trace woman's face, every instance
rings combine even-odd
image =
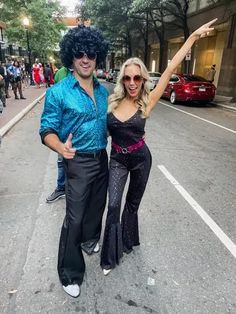
[[[125,67],[125,69],[123,79],[123,83],[128,96],[131,98],[137,98],[141,91],[144,80],[142,76],[141,75],[141,70],[139,66],[134,64],[132,64]]]

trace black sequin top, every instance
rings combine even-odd
[[[141,117],[141,113],[138,109],[137,112],[127,120],[123,122],[116,118],[114,114],[109,112],[108,117],[108,129],[110,134],[112,138],[112,142],[122,147],[127,147],[136,143],[140,141],[143,137],[145,133],[145,127],[146,119]]]

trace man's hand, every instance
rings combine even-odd
[[[75,155],[76,149],[72,148],[72,137],[73,137],[72,133],[70,133],[65,143],[64,142],[62,153],[61,153],[65,159],[73,159]]]

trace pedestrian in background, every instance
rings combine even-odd
[[[36,60],[36,61],[33,65],[32,70],[32,74],[33,80],[37,87],[38,88],[40,88],[41,79],[40,74],[40,66],[38,60]]]
[[[89,254],[99,251],[98,243],[101,231],[102,218],[106,202],[108,175],[108,163],[106,150],[107,140],[107,108],[108,92],[93,76],[96,65],[105,59],[108,50],[108,46],[100,31],[93,27],[79,26],[68,31],[60,43],[60,53],[62,62],[66,68],[72,68],[74,73],[69,73],[67,77],[47,90],[46,94],[44,110],[42,114],[40,133],[43,143],[63,157],[66,179],[66,214],[61,232],[58,259],[58,272],[64,291],[74,297],[78,297],[80,293],[80,285],[82,284],[85,271],[85,264],[82,249]]]
[[[60,199],[65,197],[65,174],[63,160],[63,155],[62,157],[59,153],[58,155],[57,162],[57,186],[55,190],[46,198],[46,202],[48,203],[52,203]],[[59,82],[66,77],[72,70],[71,71],[67,68],[63,66],[63,67],[59,69],[56,73],[54,78],[55,84]]]
[[[1,102],[0,107],[1,107],[0,111],[2,112],[3,111],[3,107],[6,107],[6,96],[5,89],[6,81],[5,83],[6,74],[6,70],[3,63],[1,63],[0,66],[0,100]]]
[[[10,84],[11,74],[8,69],[9,69],[9,68],[12,64],[13,63],[10,58],[8,58],[5,66],[6,68],[5,86],[6,98],[10,98],[11,96],[9,94],[9,88]]]
[[[160,78],[154,90],[150,92],[148,88],[149,75],[145,66],[139,58],[133,58],[129,59],[122,65],[114,92],[109,98],[108,128],[112,141],[112,146],[110,158],[108,194],[109,194],[108,211],[106,221],[101,257],[101,266],[105,276],[118,264],[124,252],[129,254],[133,249],[133,247],[139,245],[138,209],[147,184],[152,162],[151,154],[145,142],[145,123],[151,112],[163,94],[171,76],[182,61],[196,40],[206,35],[215,28],[210,27],[217,19],[205,24],[192,33],[181,48],[176,54]],[[130,179],[120,224],[120,215],[123,192],[128,176],[130,174]]]
[[[212,83],[214,82],[214,78],[216,73],[216,66],[214,63],[209,70],[207,74],[207,80]]]
[[[3,75],[1,73],[1,66],[0,68],[0,113],[2,113],[3,109],[3,107],[6,107],[6,103],[5,90],[5,81]]]
[[[17,92],[18,90],[20,98],[21,99],[27,99],[23,96],[22,89],[22,70],[20,64],[16,59],[11,66],[9,66],[7,70],[8,70],[11,76],[10,80],[15,97],[15,99],[19,99]]]
[[[46,87],[47,88],[51,86],[51,82],[52,72],[49,64],[46,64],[45,68],[44,69],[44,75]]]

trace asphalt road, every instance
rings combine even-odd
[[[64,199],[49,205],[45,203],[45,198],[55,188],[56,174],[56,154],[50,151],[41,144],[38,134],[39,120],[42,104],[38,105],[4,137],[0,150],[0,171],[1,175],[0,188],[0,286],[0,313],[80,313],[103,314],[150,313],[211,314],[236,313],[236,265],[235,261],[236,225],[235,212],[236,202],[236,113],[209,106],[205,107],[177,105],[173,106],[162,99],[147,121],[146,140],[153,155],[153,165],[148,185],[139,212],[141,245],[130,254],[124,256],[120,265],[105,278],[99,266],[99,253],[86,258],[87,272],[81,290],[81,296],[77,299],[72,299],[63,292],[59,283],[56,269],[59,234],[65,210]]]

